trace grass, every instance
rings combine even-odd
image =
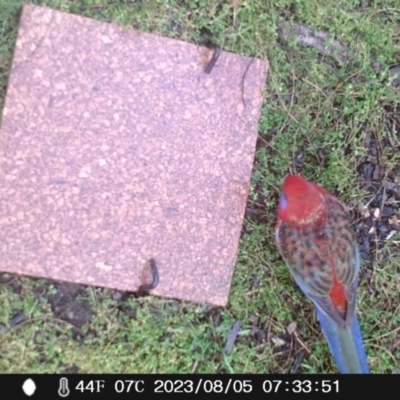
[[[384,179],[397,174],[400,154],[384,146],[389,122],[392,136],[399,142],[399,127],[390,124],[399,109],[399,88],[391,85],[390,67],[400,63],[400,10],[397,0],[378,1],[256,0],[252,1],[180,0],[127,1],[123,0],[48,0],[30,2],[97,19],[198,43],[203,29],[211,31],[216,42],[222,43],[225,50],[268,59],[270,64],[265,100],[259,125],[259,138],[248,204],[249,209],[261,211],[256,217],[246,217],[228,307],[210,310],[206,306],[150,297],[125,300],[125,307],[130,313],[121,312],[118,303],[106,289],[86,288],[82,296],[91,306],[95,316],[77,331],[66,322],[54,317],[47,297],[58,290],[46,281],[17,277],[0,286],[0,372],[28,373],[33,372],[169,372],[284,373],[290,371],[300,354],[304,354],[298,373],[334,373],[336,368],[318,326],[311,303],[298,290],[275,247],[274,230],[277,201],[282,178],[290,172],[300,172],[307,178],[320,184],[343,200],[355,215],[372,197],[363,184],[359,168],[368,157],[367,139],[373,137],[380,144],[379,162],[384,168]],[[395,252],[399,243],[397,234],[375,253],[371,261],[363,263],[358,299],[358,309],[371,370],[375,373],[394,373],[400,370],[400,314],[399,310],[400,274],[399,259]],[[5,94],[22,0],[0,0],[0,110]],[[343,63],[311,46],[298,45],[293,35],[283,38],[278,29],[286,24],[303,24],[317,31],[324,31],[350,48],[350,54]],[[228,334],[236,319],[243,322],[231,354],[223,351]],[[10,320],[21,312],[27,317],[23,322],[10,328]]]

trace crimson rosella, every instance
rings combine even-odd
[[[296,175],[290,175],[284,180],[279,205],[276,229],[276,241],[278,249],[300,289],[313,301],[321,327],[337,364],[340,373],[369,373],[362,337],[355,309],[360,261],[358,246],[354,234],[351,229],[346,209],[338,199],[331,195],[323,188]]]

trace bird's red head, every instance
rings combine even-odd
[[[321,217],[321,215],[324,211],[325,202],[324,197],[327,193],[323,188],[313,183],[307,181],[299,175],[291,175],[286,177],[283,183],[278,212],[278,218],[283,221],[302,224],[306,224],[312,222]]]

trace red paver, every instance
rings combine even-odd
[[[25,5],[22,14],[0,131],[0,270],[15,273],[130,291],[136,291],[148,278],[148,259],[155,258],[159,273],[159,283],[152,294],[220,305],[227,303],[246,203],[257,135],[257,127],[268,66],[267,61],[222,52],[211,74],[205,74],[204,69],[212,54],[212,50],[172,39],[121,28],[115,25],[32,5]]]

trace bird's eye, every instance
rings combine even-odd
[[[286,209],[287,205],[287,201],[286,196],[282,193],[280,197],[280,208],[282,209]]]

